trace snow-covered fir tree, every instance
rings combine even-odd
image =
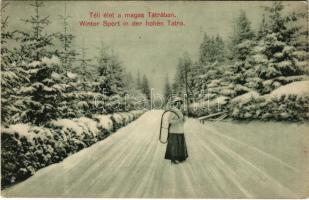
[[[188,53],[185,52],[182,57],[179,58],[175,76],[174,81],[172,88],[175,93],[175,95],[183,96],[186,92],[186,83],[190,84],[191,76],[192,61]]]
[[[150,100],[151,96],[151,92],[148,79],[146,76],[147,75],[143,75],[142,81],[141,84],[141,92],[146,96],[147,100]]]
[[[164,92],[164,98],[165,102],[168,102],[169,101],[173,94],[172,87],[169,80],[168,75],[167,75],[165,79]]]
[[[220,62],[224,61],[225,55],[224,47],[224,43],[221,37],[218,34],[215,38],[214,36],[210,37],[205,33],[204,36],[202,43],[201,43],[199,51],[200,55],[199,59],[200,63],[205,64],[203,65],[210,64],[211,64],[215,62]]]
[[[252,63],[252,49],[255,45],[254,34],[253,30],[251,28],[251,23],[247,17],[245,12],[241,11],[238,17],[235,21],[233,32],[230,43],[229,48],[231,56],[232,54],[232,59],[234,63],[231,68],[230,80],[235,84],[245,85],[249,87],[253,87],[252,83],[255,79],[254,69]]]
[[[112,52],[108,52],[108,49],[102,42],[100,47],[98,49],[98,55],[96,58],[97,63],[98,77],[99,85],[98,92],[100,92],[108,96],[117,95],[123,95],[124,82],[123,81],[124,75],[124,70],[116,55],[115,56]]]
[[[304,70],[307,65],[304,57],[307,53],[305,51],[300,49],[299,46],[298,39],[301,33],[301,27],[297,24],[297,20],[302,16],[294,13],[284,16],[282,13],[284,7],[281,2],[274,2],[271,7],[265,7],[266,15],[266,28],[262,34],[265,36],[259,40],[257,45],[254,50],[254,64],[256,75],[262,80],[263,87],[260,87],[260,92],[265,93],[270,92],[271,90],[289,82],[287,77],[300,75],[304,73]],[[282,81],[273,79],[278,78]],[[272,79],[273,81],[266,81]]]
[[[87,84],[87,81],[92,80],[94,80],[90,78],[92,77],[91,74],[87,68],[89,68],[91,59],[87,57],[87,49],[85,46],[85,42],[83,39],[83,46],[81,47],[80,58],[77,59],[78,65],[79,66],[72,69],[79,74],[79,79],[81,88],[80,89],[84,91],[87,91],[89,88],[89,84]]]
[[[72,65],[76,58],[77,54],[75,50],[75,49],[72,48],[72,42],[74,38],[74,36],[70,33],[69,24],[69,20],[70,16],[67,15],[66,0],[64,3],[64,14],[59,16],[62,24],[63,26],[63,31],[56,34],[56,37],[59,38],[60,41],[62,46],[62,49],[58,50],[56,50],[56,55],[59,57],[64,68],[67,69],[72,68]]]
[[[260,24],[259,25],[259,26],[256,37],[257,40],[261,40],[264,36],[265,37],[267,26],[266,21],[265,14],[263,14],[262,20]]]
[[[245,11],[241,10],[239,15],[234,22],[233,31],[233,32],[230,38],[230,43],[228,46],[233,59],[238,57],[240,53],[237,47],[240,44],[244,41],[247,40],[252,40],[254,37],[254,33],[251,27],[251,23],[247,17]]]
[[[139,72],[138,70],[137,75],[136,88],[140,90],[141,88],[141,83],[140,70]]]
[[[39,125],[43,124],[49,121],[58,117],[62,116],[61,112],[58,108],[62,106],[63,102],[63,96],[65,91],[69,86],[63,82],[62,70],[60,66],[60,62],[57,57],[53,57],[50,59],[45,57],[40,61],[34,61],[28,65],[28,70],[30,82],[28,85],[21,87],[20,94],[24,95],[22,101],[26,107],[20,114],[22,121],[26,122],[30,122]]]
[[[19,106],[16,102],[22,97],[17,95],[17,92],[23,84],[28,82],[28,76],[24,68],[25,63],[17,62],[15,51],[9,47],[8,43],[14,40],[15,32],[9,31],[8,28],[9,17],[5,15],[5,10],[9,3],[3,3],[1,6],[1,109],[1,118],[3,123],[15,123],[19,121],[19,118],[15,115],[21,112],[22,107]]]
[[[50,23],[49,16],[44,15],[42,9],[44,6],[44,2],[36,0],[29,5],[33,7],[34,11],[33,15],[26,19],[21,20],[26,24],[30,24],[31,28],[31,31],[25,31],[21,30],[19,31],[20,35],[18,37],[19,42],[20,40],[20,45],[18,49],[19,50],[18,54],[22,59],[24,61],[29,63],[35,61],[40,61],[44,57],[50,57],[51,47],[53,43],[52,42],[56,34],[48,34],[45,29]]]

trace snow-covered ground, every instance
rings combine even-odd
[[[301,81],[293,82],[289,84],[282,86],[275,90],[271,92],[271,96],[291,95],[304,96],[309,96],[309,80],[305,80],[307,81]]]
[[[187,162],[175,165],[164,159],[166,145],[162,145],[158,140],[160,117],[163,111],[150,111],[104,140],[69,157],[62,162],[39,170],[36,174],[25,181],[3,191],[3,195],[9,197],[126,197],[169,198],[240,198],[244,197],[251,198],[299,198],[307,196],[304,191],[308,188],[308,181],[306,182],[308,163],[307,149],[309,145],[308,124],[296,124],[252,122],[248,123],[224,122],[208,122],[201,124],[196,120],[190,119],[184,124],[189,156]]]
[[[295,95],[299,97],[304,97],[309,96],[309,81],[307,80],[303,81],[299,81],[293,82],[289,84],[282,86],[281,86],[274,90],[269,94],[264,95],[260,96],[260,94],[255,91],[248,92],[242,95],[236,97],[231,100],[231,102],[235,103],[236,102],[247,103],[252,98],[258,98],[259,96],[266,99],[270,99],[275,97],[279,97],[283,95],[287,95],[287,96],[291,95]]]

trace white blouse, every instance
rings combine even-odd
[[[175,108],[171,109],[178,114],[177,115],[174,113],[173,112],[169,112],[169,117],[168,115],[169,123],[169,133],[182,134],[184,134],[184,117],[182,113],[179,109]],[[178,117],[179,115],[179,119]]]

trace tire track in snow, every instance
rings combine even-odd
[[[230,156],[235,160],[240,161],[246,164],[249,168],[243,168],[246,169],[251,169],[256,172],[261,176],[260,180],[266,179],[271,182],[272,182],[272,186],[276,185],[278,188],[279,189],[274,191],[280,191],[280,192],[282,196],[282,192],[284,192],[286,193],[285,197],[287,195],[292,197],[297,195],[290,190],[290,189],[274,178],[269,175],[269,174],[265,172],[243,157],[234,151],[227,147],[221,142],[219,140],[215,140],[217,142],[214,142],[214,140],[211,140],[210,139],[210,143],[213,144],[216,149],[218,149],[222,151]],[[256,176],[257,178],[256,173],[253,173],[251,174]]]
[[[135,187],[140,184],[143,184],[143,182],[139,180],[140,178],[136,172],[140,171],[141,172],[145,170],[146,170],[145,167],[144,163],[148,163],[147,159],[152,157],[153,153],[153,148],[151,148],[151,144],[153,143],[153,137],[148,137],[151,135],[147,135],[143,141],[139,141],[138,144],[139,148],[137,153],[132,153],[132,155],[136,155],[132,159],[128,160],[126,164],[129,168],[129,166],[134,166],[132,170],[128,171],[124,169],[120,169],[119,171],[124,171],[123,173],[117,176],[117,179],[122,180],[130,180],[130,182],[134,184],[130,185],[131,184],[125,184],[118,187],[121,187],[121,191],[117,191],[117,187],[111,187],[111,192],[107,191],[107,194],[110,194],[111,197],[117,196],[121,197],[125,197],[126,195],[131,196],[130,192],[135,191],[134,188]],[[130,145],[131,149],[135,145]]]
[[[185,125],[185,129],[186,135],[185,135],[188,148],[189,159],[184,163],[190,166],[190,169],[185,169],[188,173],[192,174],[191,179],[195,179],[194,189],[195,189],[198,198],[202,198],[206,196],[209,197],[216,197],[220,194],[224,196],[225,192],[218,184],[214,184],[216,180],[213,175],[213,171],[214,171],[212,166],[214,162],[214,158],[206,154],[201,148],[201,144],[202,142],[198,136],[198,132],[192,131],[195,129],[189,128]]]
[[[258,148],[242,142],[235,139],[229,136],[222,134],[213,127],[206,127],[205,125],[205,129],[211,130],[210,131],[210,133],[212,133],[222,138],[224,138],[228,140],[232,141],[238,144],[239,145],[244,146],[244,148],[249,149],[251,149],[263,155],[264,156],[274,160],[282,165],[283,165],[292,170],[296,173],[300,173],[299,170],[285,162],[278,158],[273,156],[270,154],[265,152]]]
[[[220,184],[226,182],[221,179],[227,178],[239,189],[246,198],[253,198],[253,195],[248,192],[244,187],[243,185],[239,183],[237,174],[229,167],[228,163],[227,163],[209,146],[206,143],[202,144],[202,147],[213,156],[215,157],[217,163],[216,167],[217,165],[216,169],[221,169],[221,174],[218,170],[215,174],[219,177],[220,175],[221,182],[220,180],[217,184],[222,185]],[[224,175],[226,176],[222,176],[222,173],[226,174]],[[223,168],[225,169],[222,170],[222,167]],[[223,188],[228,188],[226,187],[225,187]]]
[[[114,151],[110,153],[108,150],[106,153],[111,161],[106,161],[107,165],[103,169],[100,176],[94,180],[94,181],[89,187],[89,193],[93,192],[100,191],[99,196],[109,197],[113,197],[114,189],[123,189],[126,185],[126,179],[119,179],[127,173],[131,173],[128,169],[136,164],[132,162],[132,156],[138,158],[138,156],[142,155],[143,151],[147,150],[147,148],[151,141],[146,145],[144,141],[138,140],[148,137],[136,137],[142,132],[137,132],[136,129],[143,127],[140,123],[130,131],[124,130],[124,136],[126,142],[121,145],[117,145],[114,149]],[[102,180],[105,182],[101,185],[97,184]],[[122,136],[119,133],[118,137]],[[116,195],[121,192],[120,190]],[[118,185],[122,183],[122,185]]]
[[[124,162],[130,159],[128,156],[122,157],[131,151],[132,153],[135,149],[131,148],[130,149],[131,145],[135,145],[138,141],[134,141],[134,137],[128,137],[132,134],[123,134],[119,132],[123,136],[120,140],[119,145],[115,145],[114,148],[109,148],[107,147],[102,149],[101,152],[99,147],[97,152],[95,150],[96,157],[99,157],[101,159],[98,159],[89,166],[90,162],[85,166],[89,168],[83,173],[81,177],[75,176],[78,180],[77,180],[67,189],[66,195],[73,193],[72,191],[79,191],[75,194],[81,195],[85,192],[88,192],[94,189],[93,187],[96,186],[100,187],[101,191],[99,192],[104,192],[104,188],[110,188],[107,187],[114,178],[113,175],[114,175],[113,171],[118,171]],[[111,152],[102,155],[105,150]],[[96,177],[95,179],[89,179],[89,177]],[[84,187],[80,188],[80,185],[84,185]],[[98,172],[98,177],[95,176]],[[101,147],[104,147],[103,143]],[[105,177],[101,179],[101,176]],[[87,184],[83,183],[87,182]],[[77,170],[79,169],[75,168]]]

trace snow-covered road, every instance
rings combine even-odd
[[[308,125],[304,124],[281,124],[260,124],[224,122],[207,122],[203,125],[193,119],[186,120],[185,129],[189,157],[186,162],[175,165],[164,159],[166,145],[160,144],[158,140],[160,117],[163,111],[149,111],[135,121],[104,140],[67,158],[62,162],[39,170],[36,174],[25,181],[3,191],[3,196],[16,197],[135,197],[140,198],[144,197],[151,198],[231,198],[252,197],[256,198],[303,197],[308,183],[308,174],[304,173],[309,161],[304,159],[307,150],[302,147],[308,146]]]

